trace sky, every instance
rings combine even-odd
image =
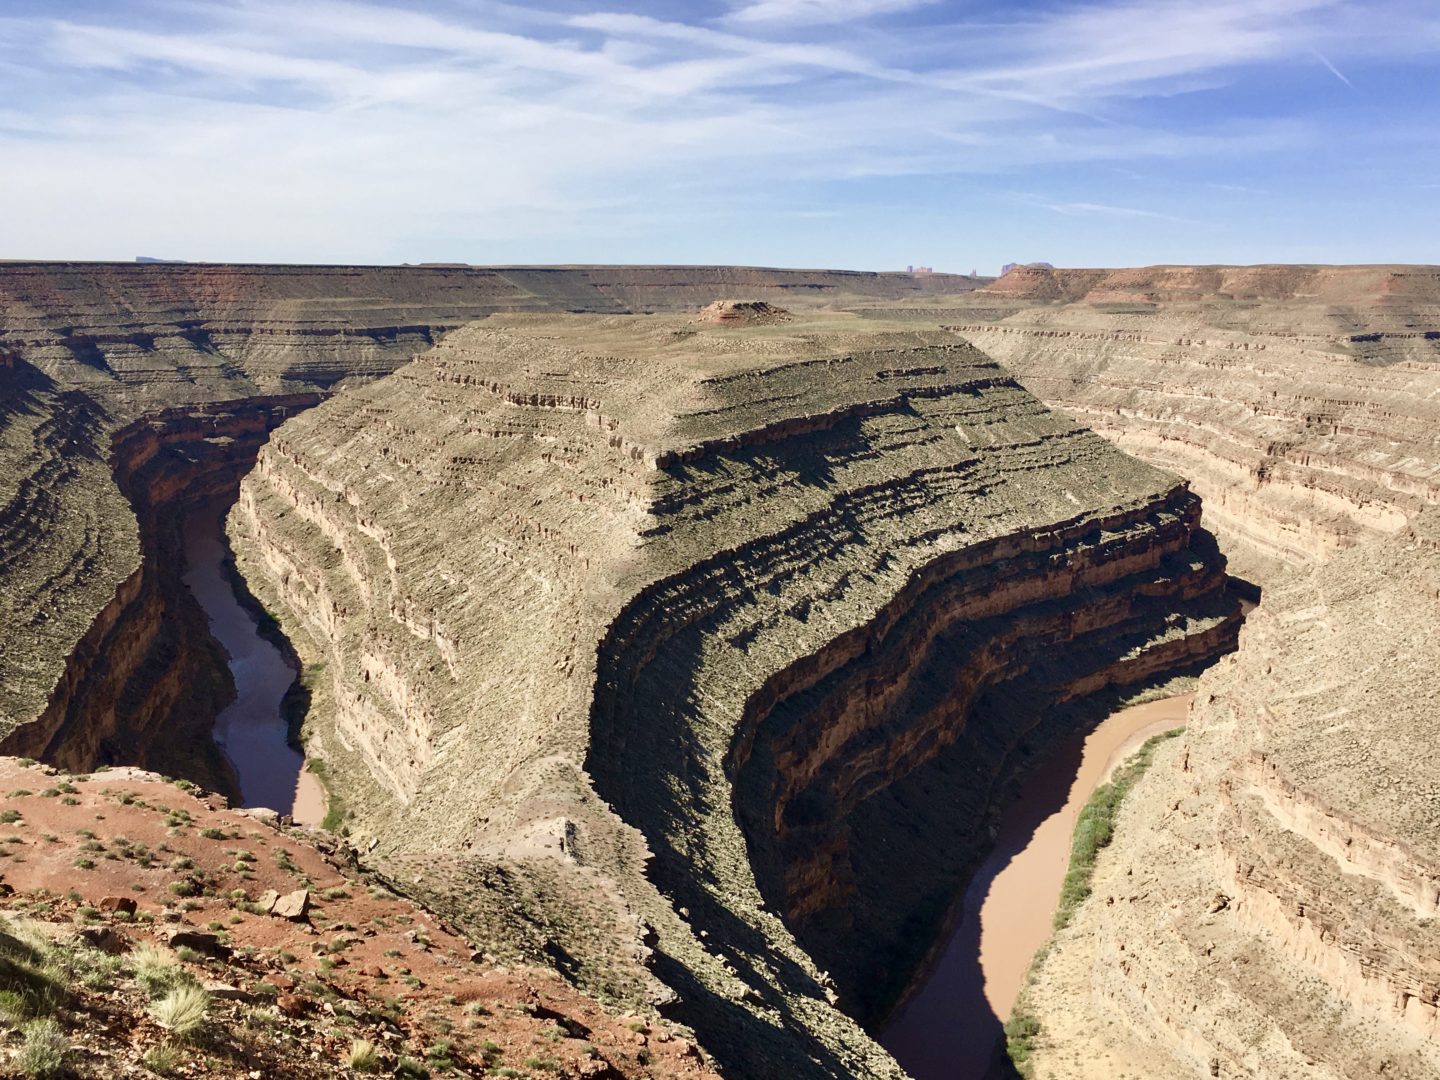
[[[0,258],[129,259],[142,255],[192,260],[261,262],[680,263],[997,272],[1001,262],[1043,260],[1068,267],[1192,263],[1440,262],[1440,2],[1424,0],[726,0],[713,2],[398,0],[0,0]]]

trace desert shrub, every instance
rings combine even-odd
[[[348,1067],[357,1073],[373,1073],[379,1071],[380,1065],[378,1054],[373,1043],[364,1039],[357,1039],[352,1042],[347,1058]]]
[[[137,981],[151,997],[159,997],[178,987],[191,981],[187,973],[179,966],[178,959],[173,952],[149,943],[142,943],[129,954],[128,963]]]
[[[209,995],[199,987],[191,984],[177,986],[151,1005],[151,1011],[157,1022],[180,1038],[186,1038],[198,1032],[205,1020],[209,1005]]]
[[[23,1075],[41,1080],[60,1076],[65,1068],[65,1061],[70,1049],[70,1041],[59,1024],[54,1019],[31,1020],[23,1029],[23,1044],[17,1060],[17,1066]]]
[[[150,1048],[142,1057],[142,1064],[151,1071],[161,1076],[170,1076],[178,1067],[181,1060],[181,1051],[171,1043],[162,1043]]]

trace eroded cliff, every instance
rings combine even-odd
[[[950,325],[1013,371],[1028,389],[1138,456],[1186,477],[1206,502],[1207,518],[1240,574],[1264,582],[1289,565],[1302,565],[1372,537],[1395,533],[1420,507],[1440,500],[1440,447],[1435,400],[1440,358],[1440,272],[1432,267],[1255,267],[1155,267],[1126,270],[1056,270],[1024,267],[943,309],[912,306],[911,316]]]
[[[1440,618],[1440,516],[1431,509],[1394,537],[1355,550],[1270,588],[1242,634],[1240,651],[1203,676],[1186,736],[1158,752],[1152,770],[1126,800],[1114,845],[1098,861],[1093,894],[1038,968],[1026,1006],[1040,1022],[1034,1075],[1064,1078],[1138,1073],[1166,1077],[1431,1077],[1440,1072],[1440,964],[1433,925],[1440,898],[1440,775],[1434,766],[1435,717],[1429,703],[1440,689],[1434,642]]]
[[[968,734],[974,703],[985,691],[1024,682],[1040,701],[1063,700],[1210,657],[1230,647],[1239,619],[1223,592],[1223,561],[1198,524],[1198,502],[1177,478],[1142,465],[1035,401],[1000,367],[952,335],[810,316],[771,326],[703,327],[689,319],[495,319],[460,330],[390,378],[336,398],[277,431],[243,486],[231,523],[244,573],[275,609],[316,674],[311,743],[350,802],[352,834],[367,857],[475,933],[545,956],[599,992],[658,1001],[686,1021],[734,1075],[894,1075],[895,1065],[831,1000],[864,1014],[881,1006],[866,989],[917,897],[892,896],[883,941],[844,916],[878,877],[862,808]],[[977,740],[977,806],[1032,721],[995,715]],[[805,946],[858,956],[827,976]],[[955,853],[937,851],[915,879],[953,867]],[[819,816],[851,821],[817,845]],[[496,910],[495,893],[516,896],[524,917]]]

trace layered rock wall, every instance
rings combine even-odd
[[[222,790],[236,790],[228,766],[209,735],[213,716],[234,696],[224,655],[211,638],[204,616],[178,574],[185,561],[185,533],[192,515],[222,516],[270,430],[295,413],[317,403],[318,394],[251,400],[231,405],[160,411],[118,430],[111,439],[110,470],[136,519],[141,565],[123,581],[64,660],[63,671],[35,720],[14,728],[0,744],[0,752],[46,760],[77,771],[115,763],[137,764],[199,779]]]
[[[846,888],[815,889],[807,806],[858,805],[965,734],[967,697],[944,692],[1021,678],[1043,653],[1057,700],[1225,650],[1236,628],[1236,610],[1221,594],[1223,560],[1197,527],[1198,502],[1175,478],[1136,463],[1037,403],[994,363],[948,334],[858,331],[855,319],[799,319],[777,327],[701,328],[688,320],[518,320],[465,328],[387,380],[339,397],[274,433],[231,516],[241,561],[323,676],[316,739],[356,807],[351,829],[372,858],[428,889],[436,878],[529,881],[544,896],[545,948],[581,979],[665,998],[736,1075],[891,1075],[894,1063],[826,999],[833,986],[804,947],[805,919],[844,908]],[[481,900],[445,885],[454,919],[479,927]],[[644,929],[644,952],[628,952],[600,927]],[[865,863],[864,842],[824,853],[835,868]],[[736,795],[758,784],[776,799],[773,816]],[[996,739],[994,769],[1023,729]],[[845,707],[842,686],[865,689]],[[648,951],[649,975],[632,964]]]
[[[1037,1075],[1091,1076],[1077,1061],[1175,1077],[1429,1077],[1440,1071],[1440,960],[1433,924],[1440,898],[1440,853],[1436,847],[1440,776],[1433,764],[1436,625],[1440,619],[1440,519],[1432,509],[1395,537],[1347,553],[1271,589],[1244,629],[1240,651],[1203,677],[1185,738],[1157,755],[1155,767],[1127,801],[1114,846],[1100,859],[1093,896],[1041,965],[1029,997],[1042,1031]]]
[[[1118,271],[1021,268],[949,308],[920,315],[952,326],[1014,372],[1028,389],[1143,459],[1185,476],[1206,502],[1208,518],[1240,572],[1257,580],[1402,528],[1418,509],[1440,499],[1440,460],[1435,395],[1440,382],[1440,272],[1430,267],[1157,267]]]

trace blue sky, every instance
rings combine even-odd
[[[202,260],[328,262],[674,262],[994,271],[1002,261],[1044,259],[1060,265],[1133,265],[1157,262],[1440,262],[1440,5],[1431,0],[1020,0],[733,0],[715,3],[441,0],[5,0],[0,6],[0,258],[128,258],[143,254]]]

